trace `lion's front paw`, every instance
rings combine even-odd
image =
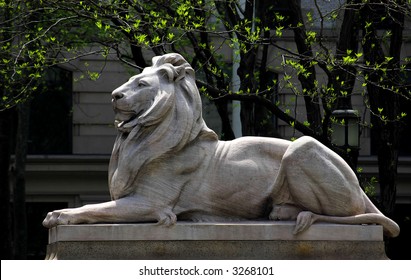
[[[172,212],[170,211],[166,211],[168,212],[163,212],[159,214],[159,218],[157,224],[160,225],[170,226],[175,224],[177,220],[177,216]]]
[[[53,211],[48,213],[45,219],[43,220],[42,225],[47,228],[51,228],[56,226],[59,225],[66,225],[70,224],[75,223],[75,221],[74,216],[70,214],[70,209],[61,209],[63,210],[59,210]]]
[[[315,220],[316,215],[313,213],[309,211],[303,211],[299,213],[296,220],[296,224],[293,234],[297,234],[308,229],[315,221],[316,219]]]

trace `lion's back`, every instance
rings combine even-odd
[[[289,145],[288,141],[278,139],[257,137],[244,137],[231,141],[221,141],[211,147],[203,165],[198,177],[191,181],[180,196],[179,204],[185,212],[193,208],[199,213],[210,215],[249,218],[259,218],[263,215],[267,208],[278,172],[282,156]]]
[[[216,160],[221,164],[230,163],[240,167],[242,162],[258,162],[259,166],[269,165],[269,168],[275,167],[280,163],[283,156],[290,144],[290,141],[275,138],[261,137],[243,137],[230,141],[220,141],[216,149],[215,156]]]

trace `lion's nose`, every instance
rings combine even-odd
[[[114,91],[112,94],[112,98],[115,100],[118,100],[124,97],[124,94],[118,91]]]

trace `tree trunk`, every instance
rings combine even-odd
[[[396,120],[387,124],[380,132],[381,138],[380,147],[378,153],[380,176],[380,182],[382,205],[387,215],[392,217],[394,212],[396,200],[397,186],[397,175],[398,157],[400,141],[400,122]],[[391,30],[392,30],[392,35],[390,45],[389,56],[393,58],[389,65],[390,68],[398,70],[389,71],[388,77],[389,77],[387,85],[395,85],[396,81],[400,80],[400,76],[399,69],[401,49],[403,38],[404,13],[390,12],[394,17]],[[385,99],[382,104],[386,104],[389,118],[394,120],[400,115],[400,106],[401,98],[397,93],[385,91],[383,95]]]
[[[379,129],[380,138],[378,142],[378,155],[379,175],[379,179],[382,210],[388,216],[393,216],[396,201],[397,183],[398,150],[398,125],[391,124]]]
[[[293,28],[294,34],[294,39],[299,53],[301,57],[300,63],[301,63],[310,75],[306,76],[299,74],[298,78],[305,93],[304,98],[306,110],[307,120],[310,124],[310,127],[315,131],[317,135],[321,135],[322,127],[322,122],[320,106],[317,89],[315,85],[316,75],[316,71],[313,65],[310,65],[311,58],[313,57],[313,53],[311,47],[307,42],[307,37],[300,2],[295,0],[291,0],[289,5],[292,13],[293,25],[298,27]]]
[[[380,191],[382,211],[388,216],[392,216],[394,211],[397,186],[397,174],[400,124],[397,119],[399,114],[400,102],[400,96],[396,93],[388,90],[392,86],[396,86],[395,82],[398,78],[399,74],[398,69],[400,57],[402,40],[402,31],[404,19],[402,14],[395,15],[392,11],[391,15],[397,17],[393,21],[391,29],[392,35],[390,45],[389,56],[393,58],[386,67],[391,69],[388,71],[368,71],[370,81],[367,86],[370,103],[370,108],[373,112],[381,115],[374,118],[374,123],[375,135],[378,135],[377,145],[378,153],[379,177]],[[374,65],[383,65],[385,58],[382,47],[378,39],[377,31],[372,27],[367,30],[363,46],[364,50],[364,59]],[[362,12],[364,19],[371,23],[374,16],[372,7],[366,6]],[[376,86],[382,77],[384,81],[381,86]],[[386,85],[386,88],[381,87]]]
[[[258,71],[257,64],[257,56],[259,48],[253,44],[249,43],[249,39],[245,36],[241,34],[237,34],[245,46],[246,51],[241,50],[239,66],[237,72],[241,82],[240,89],[243,93],[248,93],[253,94],[257,87],[257,78],[253,74]],[[242,136],[256,135],[255,123],[259,121],[256,118],[256,107],[254,102],[242,101],[240,114],[242,129]],[[255,7],[257,4],[252,1],[246,1],[245,6],[244,20],[247,20],[251,25],[251,32],[254,32],[256,23],[255,19],[261,17],[262,10]]]
[[[12,219],[12,213],[10,195],[11,195],[9,177],[10,157],[11,151],[12,115],[15,110],[1,108],[0,113],[0,210],[1,222],[2,228],[0,231],[0,236],[1,244],[0,248],[1,254],[1,259],[12,259],[12,234],[13,230]],[[9,41],[12,36],[10,32],[7,32],[10,28],[13,21],[11,20],[12,16],[11,13],[10,0],[3,1],[4,6],[0,10],[0,16],[6,24],[2,25],[2,32],[0,32],[0,41],[5,42]],[[6,84],[5,76],[0,75],[0,101],[7,97]],[[10,55],[8,49],[4,49],[4,54],[0,55],[0,59],[10,59]]]
[[[0,231],[1,248],[0,246],[1,260],[12,259],[12,221],[11,217],[12,215],[10,199],[10,186],[9,177],[10,155],[10,149],[11,143],[10,139],[11,131],[11,121],[12,109],[8,110],[0,111],[0,210],[1,222],[2,228]]]
[[[334,103],[333,110],[338,109],[352,109],[352,105],[351,98],[356,80],[357,69],[351,65],[340,65],[332,69],[329,76],[329,87],[332,87],[337,96],[337,102]],[[336,49],[335,58],[341,61],[347,54],[350,50],[353,56],[358,53],[358,49],[359,45],[358,38],[359,27],[358,22],[358,11],[348,5],[355,4],[356,0],[352,1],[348,1],[347,6],[344,11],[344,16]],[[357,172],[357,166],[359,153],[359,149],[338,149],[338,152],[343,159],[350,165],[354,172]],[[327,119],[328,124],[329,126],[329,117]],[[344,91],[345,95],[341,95]],[[332,112],[327,112],[325,113],[329,114]]]
[[[15,230],[14,233],[14,251],[15,259],[27,259],[27,224],[26,213],[25,194],[26,196],[25,187],[25,172],[27,149],[29,126],[30,104],[29,100],[17,105],[18,119],[16,137],[15,162],[15,181],[13,191],[14,225]]]

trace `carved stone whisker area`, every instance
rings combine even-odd
[[[384,249],[382,226],[378,225],[349,225],[317,223],[313,225],[307,230],[296,235],[292,234],[296,222],[282,221],[247,221],[241,222],[205,223],[179,222],[169,227],[161,226],[151,223],[129,224],[104,224],[57,226],[49,230],[49,242],[46,259],[66,259],[125,260],[130,259],[159,260],[164,259],[187,260],[227,259],[260,260],[335,259],[354,260],[370,259],[374,260],[387,259]]]

